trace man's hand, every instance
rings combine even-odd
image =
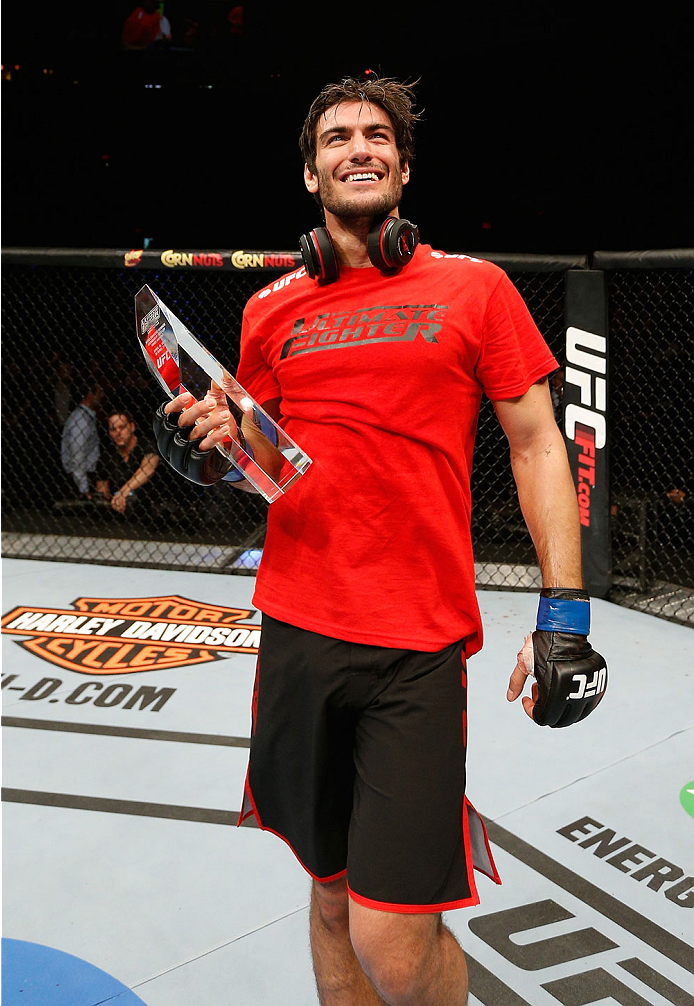
[[[154,429],[160,453],[177,472],[197,484],[208,485],[215,483],[229,473],[233,466],[216,448],[228,436],[233,437],[273,480],[278,481],[284,462],[283,455],[256,423],[256,411],[250,401],[242,416],[239,428],[228,408],[225,392],[213,382],[210,390],[203,400],[197,401],[188,393],[181,394],[158,410],[154,423]],[[235,482],[243,480],[239,487],[253,489],[234,468]],[[269,435],[276,434],[270,424],[264,424]],[[263,421],[258,413],[258,423]]]
[[[527,634],[523,646],[517,655],[517,663],[510,677],[507,697],[507,701],[515,701],[523,692],[528,676],[534,676],[534,661],[532,637],[532,633]],[[522,705],[527,715],[533,719],[533,710],[538,698],[538,691],[537,684],[533,684],[532,691],[532,698],[525,695],[522,699]]]
[[[237,430],[236,424],[228,409],[225,392],[213,381],[206,397],[198,401],[188,391],[173,399],[164,406],[164,413],[174,418],[176,413],[181,413],[178,419],[178,426],[183,430],[187,430],[189,441],[196,441],[196,448],[201,451],[210,451],[228,435],[236,436]]]
[[[224,392],[213,383],[210,392],[198,403],[190,393],[185,392],[158,409],[154,417],[153,428],[159,452],[177,473],[199,485],[212,485],[224,477],[233,466],[215,447],[229,434],[236,431],[236,426],[228,409]]]
[[[584,591],[570,588],[545,588],[541,592],[536,631],[527,636],[510,679],[507,698],[511,702],[521,695],[528,675],[534,675],[536,680],[532,688],[532,697],[525,696],[522,701],[525,711],[536,723],[553,727],[568,726],[585,718],[599,705],[607,686],[607,666],[603,657],[593,649],[587,639],[590,623],[589,597]]]
[[[111,506],[117,513],[125,513],[127,502],[127,495],[120,490],[115,493],[111,499]]]

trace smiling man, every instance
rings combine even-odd
[[[388,116],[371,104],[353,102],[336,105],[326,111],[319,120],[318,155],[309,148],[310,162],[305,163],[304,176],[308,191],[318,196],[322,208],[336,221],[354,222],[359,219],[368,227],[374,217],[396,212],[402,197],[402,188],[409,180],[409,167],[406,161],[402,164],[395,140],[395,132]],[[345,157],[345,150],[350,150],[349,157]]]
[[[587,643],[589,598],[582,589],[578,505],[561,434],[554,419],[546,377],[558,367],[517,291],[499,267],[465,255],[446,254],[420,242],[418,229],[398,212],[413,155],[413,90],[405,84],[371,75],[326,86],[310,108],[300,139],[305,186],[321,206],[324,224],[300,239],[305,266],[251,297],[244,314],[238,380],[315,460],[309,471],[269,508],[267,534],[253,602],[264,614],[253,708],[251,750],[242,814],[284,838],[312,877],[310,944],[322,1006],[461,1006],[468,1001],[464,954],[440,914],[478,903],[473,867],[498,881],[482,822],[465,794],[467,660],[483,645],[470,531],[470,471],[481,396],[491,398],[510,445],[510,458],[525,519],[535,544],[543,577],[536,629],[518,655],[506,697],[519,698],[530,673],[538,679],[521,705],[536,723],[561,727],[585,718],[600,701],[606,684],[605,662]],[[203,401],[182,394],[158,410],[154,425],[161,453],[179,473],[204,485],[224,477],[238,488],[250,488],[214,447],[235,427],[223,396],[215,387]]]

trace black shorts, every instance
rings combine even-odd
[[[369,907],[396,912],[433,912],[478,904],[472,865],[499,882],[482,821],[465,797],[466,714],[465,660],[460,642],[434,653],[348,643],[291,626],[264,615],[253,702],[250,758],[240,822],[253,813],[259,826],[284,838],[308,873],[323,883],[346,875],[351,897]]]

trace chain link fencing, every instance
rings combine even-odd
[[[266,272],[219,273],[205,270],[163,269],[156,271],[75,266],[9,265],[4,267],[3,290],[4,327],[2,432],[4,554],[67,560],[179,569],[196,568],[250,573],[258,567],[256,550],[262,547],[267,504],[260,497],[232,490],[225,484],[204,489],[179,478],[162,460],[147,483],[128,497],[124,512],[118,512],[96,486],[108,480],[108,494],[116,493],[120,471],[116,449],[107,432],[109,416],[125,414],[134,421],[140,448],[157,455],[151,429],[153,412],[165,397],[147,369],[135,335],[133,297],[145,281],[233,373],[238,362],[241,315],[246,300],[271,279]],[[63,470],[64,454],[75,456],[66,463],[79,465],[96,428],[99,460],[88,476],[88,492],[81,492],[77,476]],[[101,388],[101,398],[89,401],[96,418],[92,421],[80,402]],[[75,426],[71,438],[62,435],[71,416]]]
[[[694,385],[694,334],[693,330],[694,272],[691,268],[631,269],[623,267],[608,272],[612,389],[610,403],[611,534],[613,563],[613,584],[609,599],[694,625],[694,440],[692,436],[692,389]]]
[[[510,466],[508,443],[490,401],[485,397],[482,401],[473,458],[471,526],[475,558],[476,583],[478,588],[524,589],[541,586],[541,577],[533,543],[523,519]],[[561,366],[550,378],[557,422],[561,423],[561,376],[564,363],[564,271],[532,272],[519,272],[509,268],[507,273],[523,297],[534,320]]]
[[[133,296],[145,282],[232,373],[238,361],[241,314],[246,300],[273,277],[246,255],[245,269],[203,268],[147,267],[147,252],[137,269],[122,267],[123,253],[107,253],[111,267],[80,264],[77,252],[62,258],[48,251],[26,254],[3,252],[3,554],[7,556],[245,574],[255,573],[263,545],[267,505],[260,497],[231,490],[225,483],[205,490],[184,481],[161,462],[148,482],[127,499],[122,513],[97,491],[117,457],[107,429],[110,416],[132,417],[143,452],[154,451],[150,420],[162,396],[146,367],[134,331]],[[687,589],[692,587],[691,442],[682,436],[691,382],[691,349],[686,302],[691,296],[691,272],[626,272],[611,273],[612,467],[612,529],[616,579],[611,597],[680,620],[691,619]],[[472,526],[478,588],[533,589],[541,583],[535,552],[517,501],[506,441],[490,402],[483,400],[474,457]],[[565,269],[586,267],[586,259],[488,256],[502,266],[516,285],[561,367],[550,379],[557,422],[562,423],[561,382],[565,358]],[[97,434],[100,459],[84,495],[75,475],[64,471],[65,425],[76,412],[88,437]],[[90,430],[88,415],[80,403],[99,387],[103,396],[91,405],[97,417]],[[683,589],[685,599],[679,608],[672,601],[672,589]],[[112,475],[107,490],[113,494],[118,488]]]

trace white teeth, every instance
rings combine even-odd
[[[374,173],[355,173],[347,176],[347,181],[364,180],[371,180],[378,181],[378,176]]]

